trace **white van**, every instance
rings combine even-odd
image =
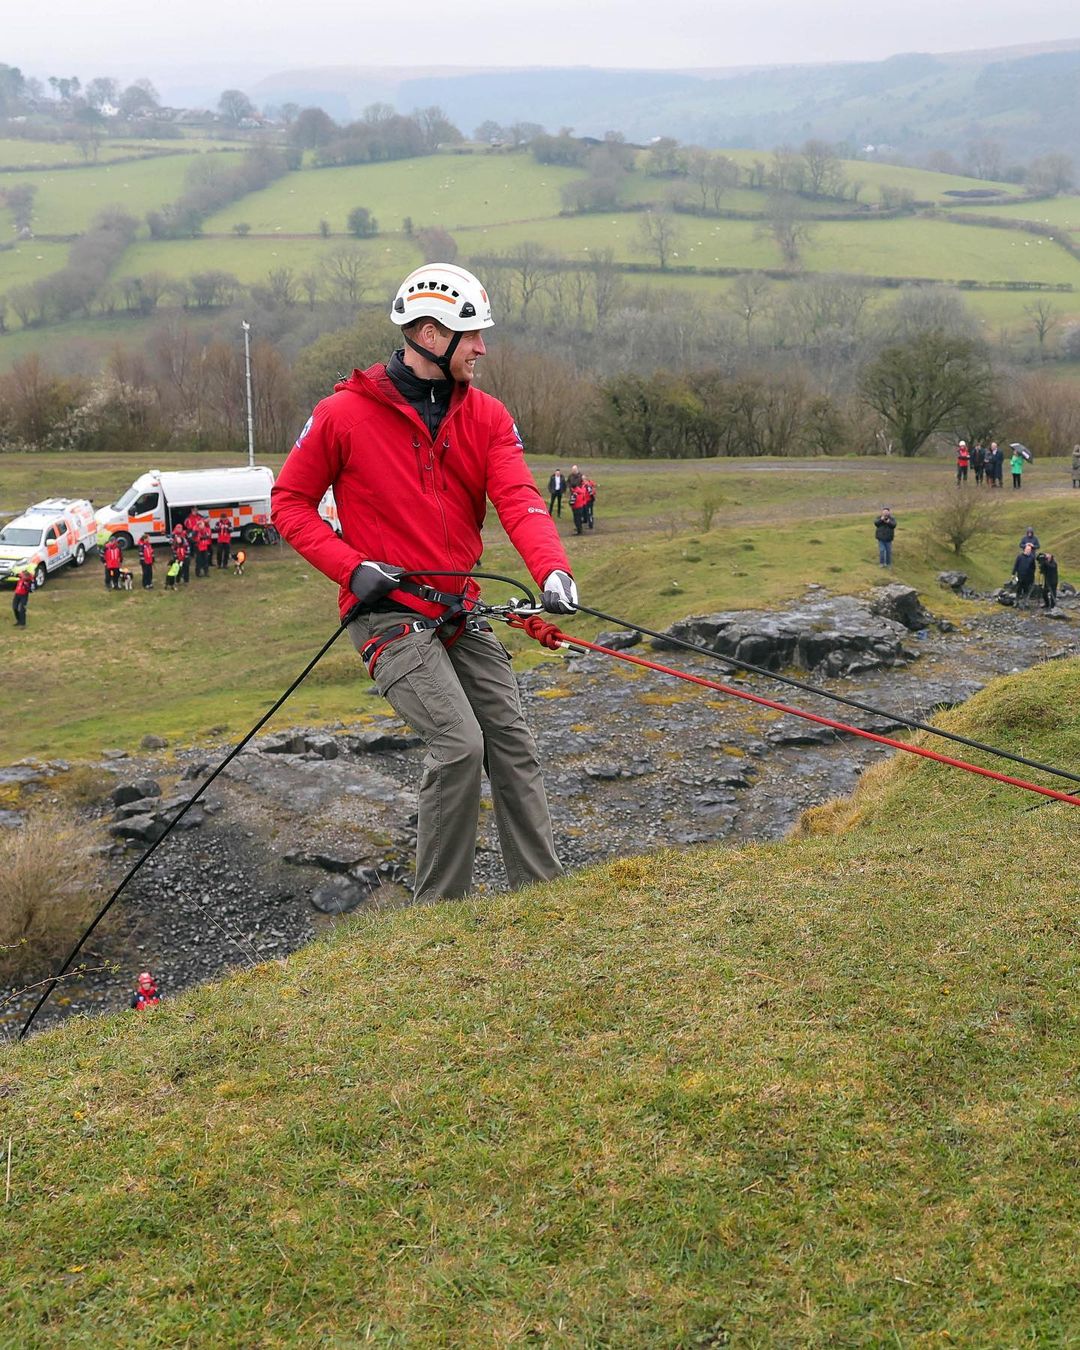
[[[246,542],[265,537],[270,527],[270,496],[274,481],[273,471],[265,466],[177,471],[151,470],[137,478],[115,503],[96,511],[99,543],[111,535],[126,550],[147,537],[153,543],[166,541],[174,525],[194,509],[209,519],[215,533],[222,518],[229,518],[233,534]]]
[[[50,498],[35,504],[0,529],[0,583],[15,583],[19,571],[28,570],[33,574],[35,588],[43,587],[49,574],[67,563],[79,568],[96,545],[96,525],[92,503],[84,499]]]

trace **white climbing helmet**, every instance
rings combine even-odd
[[[446,329],[461,333],[494,327],[488,294],[477,277],[465,269],[447,263],[429,263],[415,270],[407,276],[398,289],[391,310],[391,319],[397,326],[404,326],[422,318],[436,318]]]

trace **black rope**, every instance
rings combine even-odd
[[[129,883],[211,784],[281,707],[330,649],[349,625],[364,609],[357,603],[344,617],[336,630],[300,674],[273,705],[246,734],[203,782],[189,800],[181,807],[163,832],[138,859],[129,870],[73,948],[61,968],[51,980],[27,1018],[19,1034],[20,1041],[26,1036],[33,1021],[90,937]],[[432,572],[403,572],[403,579],[435,575],[454,577],[475,577],[506,582],[524,591],[532,608],[536,607],[535,595],[517,580],[497,574],[474,572]]]
[[[355,616],[355,608],[341,622],[338,628],[290,686],[203,782],[192,796],[177,812],[164,831],[139,858],[129,870],[83,934],[28,1016],[19,1034],[20,1041],[25,1037],[35,1018],[92,934],[129,883],[211,784],[285,702],[334,644]]]
[[[1080,776],[940,728],[913,718],[906,717],[822,688],[715,651],[703,645],[652,630],[631,622],[579,604],[578,611],[710,658],[734,669],[762,676],[808,693],[822,697],[933,735],[1075,782],[1080,783]]]

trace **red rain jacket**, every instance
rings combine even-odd
[[[272,521],[284,538],[309,562],[340,585],[339,606],[342,618],[355,602],[348,585],[355,568],[367,558],[419,572],[439,590],[461,591],[463,580],[439,574],[439,567],[464,573],[476,568],[482,553],[481,529],[490,497],[511,540],[539,586],[553,570],[571,571],[565,551],[526,463],[520,437],[508,410],[497,399],[470,386],[456,386],[446,415],[433,441],[424,423],[378,364],[335,385],[335,393],[319,403],[290,453],[272,491]],[[430,617],[441,617],[443,607],[395,590],[388,599]],[[332,485],[342,534],[339,539],[318,514],[319,501]]]

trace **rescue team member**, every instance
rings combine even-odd
[[[153,585],[153,575],[154,553],[153,547],[148,538],[144,537],[140,545],[139,551],[142,571],[142,589],[151,589]]]
[[[570,500],[576,535],[582,535],[583,527],[587,520],[589,498],[588,489],[583,480],[570,490]]]
[[[213,548],[213,537],[208,522],[200,516],[199,524],[195,532],[194,541],[194,546],[196,562],[196,576],[208,576]]]
[[[160,994],[152,974],[148,971],[143,971],[138,977],[136,988],[131,997],[130,1008],[140,1011],[160,1003]]]
[[[28,569],[24,569],[18,573],[13,599],[13,609],[15,626],[26,627],[26,613],[29,595],[33,587],[33,575]]]
[[[120,589],[120,571],[123,556],[121,547],[115,538],[110,538],[103,549],[103,560],[105,571],[105,589]]]
[[[454,265],[431,263],[409,274],[396,293],[390,316],[406,343],[388,362],[355,372],[317,406],[272,488],[273,524],[301,555],[340,585],[339,606],[342,617],[359,601],[364,610],[348,629],[381,693],[424,740],[427,748],[419,789],[415,897],[421,901],[465,895],[471,889],[483,767],[488,771],[498,834],[511,887],[561,874],[536,746],[525,721],[507,653],[486,624],[448,603],[463,582],[437,570],[469,572],[480,562],[487,496],[553,612],[573,612],[578,599],[565,551],[526,463],[521,440],[507,408],[473,386],[475,363],[486,352],[482,332],[493,326],[488,295],[475,275]],[[333,486],[342,537],[327,529],[317,506],[329,486]],[[403,578],[402,571],[416,571],[443,596],[440,602],[421,596],[416,578]],[[467,583],[465,611],[479,593],[475,582]]]
[[[190,548],[185,534],[182,530],[179,534],[174,530],[172,541],[172,549],[174,560],[179,564],[178,579],[185,584],[189,584],[190,576]]]
[[[217,530],[217,555],[216,564],[219,569],[227,568],[230,556],[232,534],[231,519],[230,515],[224,515],[219,520]]]

